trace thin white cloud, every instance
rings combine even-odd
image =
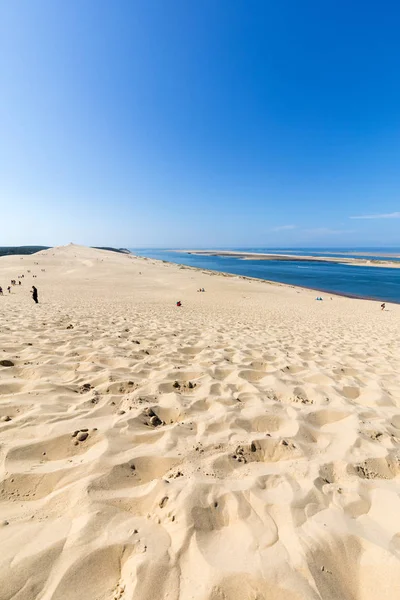
[[[340,235],[345,234],[354,233],[355,230],[349,229],[332,229],[324,227],[319,227],[321,228],[317,228],[305,230],[303,232],[309,235]]]
[[[296,225],[292,225],[288,224],[288,225],[277,226],[277,227],[272,228],[272,231],[279,232],[279,231],[292,230],[296,228]]]
[[[394,213],[378,214],[372,215],[368,215],[352,216],[348,218],[352,219],[395,219],[400,218],[400,212],[392,212]]]

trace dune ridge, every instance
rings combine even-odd
[[[5,291],[10,279],[24,273],[23,284],[0,298],[0,600],[338,600],[398,599],[400,586],[400,397],[399,362],[400,306],[390,305],[382,313],[378,303],[332,296],[316,303],[313,291],[219,275],[143,258],[69,245],[26,256],[0,257],[0,283]],[[34,304],[28,292],[32,283],[39,289],[39,305]]]

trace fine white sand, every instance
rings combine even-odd
[[[323,295],[325,302],[315,302],[316,292],[214,274],[140,258],[70,245],[44,251],[30,257],[0,257],[0,282],[6,294],[0,298],[0,361],[11,360],[14,366],[0,366],[0,600],[397,600],[400,595],[400,306],[389,305],[383,313],[378,303]],[[23,284],[6,292],[9,281],[24,273]],[[39,304],[35,305],[28,292],[33,283],[39,289]]]

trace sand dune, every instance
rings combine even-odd
[[[0,366],[0,600],[373,600],[397,600],[400,592],[400,306],[390,305],[381,313],[378,303],[334,297],[315,303],[312,291],[212,274],[150,260],[71,245],[26,256],[0,258],[0,284],[5,289],[11,280],[24,273],[23,284],[0,298],[0,361],[11,361],[14,366]],[[34,304],[28,292],[33,283],[39,290],[39,305]]]

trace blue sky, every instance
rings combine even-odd
[[[394,2],[302,1],[166,0],[83,0],[6,0],[0,7],[0,197],[1,217],[0,244],[63,244],[71,241],[91,245],[182,247],[243,246],[297,246],[400,245],[400,6]]]

